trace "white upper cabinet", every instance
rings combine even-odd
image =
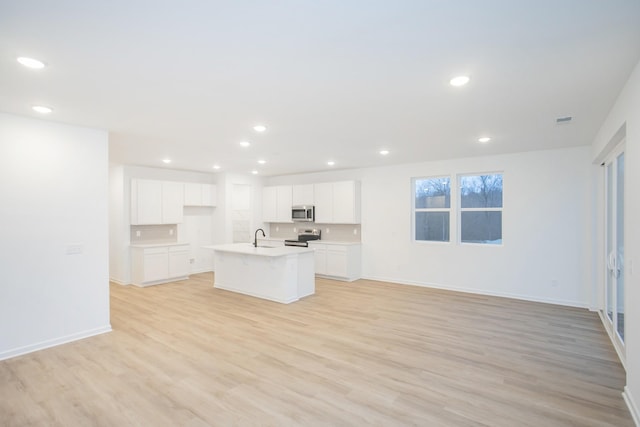
[[[139,179],[132,179],[131,184],[131,198],[130,217],[132,225],[176,224],[183,222],[183,211],[184,185],[180,182],[174,182]]]
[[[360,183],[357,181],[345,181],[341,182],[333,182],[333,222],[341,224],[355,224],[360,223]]]
[[[162,196],[162,182],[158,181],[133,179],[131,183],[131,225],[152,224],[162,224],[162,207],[163,203]]]
[[[262,194],[262,218],[263,222],[277,222],[277,194],[276,187],[264,187]]]
[[[277,222],[292,222],[292,186],[277,186]]]
[[[292,206],[312,206],[315,204],[314,193],[314,187],[313,183],[308,185],[292,185]]]
[[[333,223],[333,187],[332,183],[322,183],[314,185],[315,223]]]
[[[184,183],[184,206],[216,206],[217,202],[217,190],[215,185],[196,183]]]
[[[292,186],[272,186],[263,188],[262,207],[262,218],[263,222],[278,222],[283,223],[288,222],[292,222],[291,216],[292,198]]]
[[[356,224],[360,223],[360,182],[356,181],[343,181],[339,182],[335,182],[316,184],[314,186],[315,223]]]
[[[162,182],[162,224],[175,224],[183,222],[183,200],[184,184],[177,182]]]
[[[184,183],[184,206],[200,206],[202,202],[202,195],[201,184],[197,183]]]
[[[217,204],[217,188],[215,185],[207,184],[202,184],[201,190],[202,198],[202,206],[210,206],[215,207]]]

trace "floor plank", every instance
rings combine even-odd
[[[621,395],[626,376],[596,314],[588,310],[364,280],[348,283],[317,279],[316,294],[288,306],[212,288],[212,273],[202,273],[186,281],[145,288],[111,285],[111,304],[113,332],[0,362],[0,426],[140,425],[170,426],[334,425],[507,426],[634,426]]]

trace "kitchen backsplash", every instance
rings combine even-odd
[[[361,227],[358,223],[354,225],[336,224],[298,223],[272,223],[269,227],[270,231],[268,236],[275,238],[293,239],[297,237],[298,231],[306,229],[317,228],[321,229],[321,240],[337,241],[344,242],[361,242]]]
[[[170,243],[177,242],[177,225],[173,224],[169,224],[167,225],[132,225],[131,228],[130,239],[131,243]]]

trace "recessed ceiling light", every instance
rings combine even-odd
[[[262,159],[261,159],[257,161],[259,162],[258,163],[262,165],[266,164],[266,160]]]
[[[261,132],[259,133],[266,131],[267,127],[263,125],[257,125],[252,128],[257,132]]]
[[[213,167],[213,169],[217,169],[216,170],[220,169],[220,165],[216,164],[214,164]]]
[[[243,141],[239,143],[240,146],[245,147],[249,147],[251,145],[250,142],[246,141]]]
[[[328,161],[327,164],[329,166],[334,166],[335,164],[335,162],[333,161]]]
[[[52,108],[44,106],[38,105],[34,106],[33,105],[32,109],[37,112],[43,114],[48,114],[52,112],[53,111]]]
[[[457,87],[466,85],[470,81],[470,77],[465,75],[460,75],[462,76],[457,76],[451,79],[450,82],[451,85]]]
[[[255,175],[259,173],[258,172],[257,170],[253,170],[251,173]]]
[[[171,163],[171,159],[167,158],[166,158],[162,160],[164,162],[162,163],[169,164]]]
[[[490,141],[492,139],[489,137],[480,137],[479,139],[478,137],[478,142],[482,143],[486,143]]]
[[[385,156],[389,154],[389,151],[387,150],[381,150],[380,149],[379,154]]]
[[[40,69],[45,67],[45,65],[43,62],[33,58],[25,57],[18,57],[17,60],[19,63],[29,68],[36,69]]]

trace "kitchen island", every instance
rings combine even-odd
[[[223,245],[205,246],[205,248],[214,250],[214,287],[286,304],[296,301],[301,298],[315,293],[314,258],[314,252],[311,248],[282,246],[276,247],[254,246],[250,243],[236,243]]]

